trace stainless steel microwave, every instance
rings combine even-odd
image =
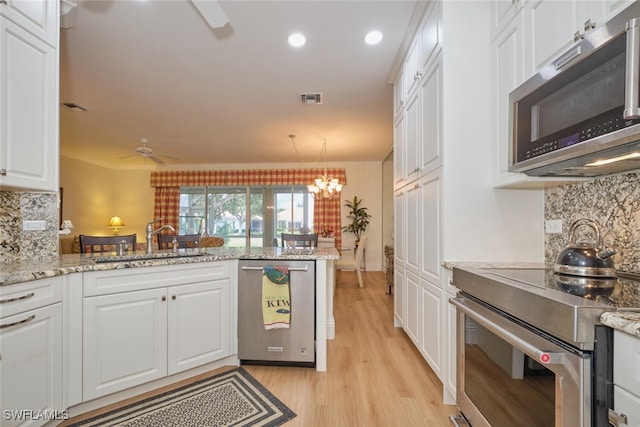
[[[595,30],[508,95],[511,109],[510,124],[510,160],[509,171],[535,176],[591,177],[640,169],[640,2],[635,2],[604,25]]]

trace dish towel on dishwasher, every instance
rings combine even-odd
[[[289,269],[286,267],[267,267],[263,267],[262,284],[262,304],[263,318],[265,329],[289,328],[290,322],[290,299],[289,276]]]

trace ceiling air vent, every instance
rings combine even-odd
[[[305,104],[322,104],[322,94],[320,93],[309,93],[305,94],[300,94],[300,98],[302,103]]]

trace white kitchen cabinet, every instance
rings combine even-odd
[[[86,401],[153,380],[167,376],[167,290],[163,288],[84,298],[83,306],[83,400]]]
[[[442,338],[444,330],[443,326],[442,305],[443,293],[442,289],[439,285],[435,285],[424,279],[420,279],[420,310],[421,314],[420,323],[420,343],[419,350],[437,376],[442,379]]]
[[[83,326],[83,400],[87,401],[221,359],[230,355],[232,338],[235,334],[231,320],[231,292],[229,262],[117,270],[84,273]]]
[[[398,73],[394,82],[394,120],[401,116],[403,114],[405,97],[404,88],[404,73]]]
[[[0,408],[3,426],[26,425],[33,426],[42,425],[52,418],[63,419],[63,350],[61,281],[58,277],[53,279],[43,279],[23,284],[10,285],[0,289],[0,298],[2,310],[0,322],[0,365],[1,391]]]
[[[443,332],[444,335],[443,340],[443,362],[442,366],[443,370],[442,380],[443,384],[443,402],[446,404],[456,404],[457,376],[456,370],[457,366],[457,343],[456,339],[457,327],[457,309],[448,301],[452,298],[455,298],[456,295],[446,291],[443,300],[444,319]]]
[[[533,73],[561,54],[574,43],[583,37],[597,26],[601,25],[605,15],[605,5],[603,1],[561,0],[531,0],[526,5],[524,10],[527,24],[527,35],[532,38],[529,43],[530,48],[529,52],[530,56],[528,59],[530,66],[529,70]]]
[[[3,16],[0,19],[0,187],[5,188],[50,191],[58,191],[58,60],[57,49]],[[11,3],[14,4],[30,4],[30,1]]]
[[[224,358],[230,354],[230,283],[228,279],[214,281],[174,287],[169,289],[168,320],[168,371],[169,375]]]
[[[405,268],[406,263],[406,259],[405,255],[406,251],[406,235],[407,231],[406,229],[407,225],[406,220],[406,201],[407,199],[405,191],[398,191],[394,193],[394,268]]]
[[[394,180],[394,190],[402,187],[405,183],[406,172],[405,161],[405,147],[406,143],[405,136],[405,117],[403,111],[394,121],[394,157],[393,161],[394,165],[394,170],[393,174]]]
[[[417,169],[419,173],[424,174],[432,171],[442,166],[442,121],[441,117],[442,105],[442,68],[439,54],[431,61],[422,78],[419,91],[420,113],[420,128],[418,133],[419,137],[417,145],[418,150],[417,154]]]
[[[523,0],[493,0],[491,3],[490,17],[491,39],[493,40],[511,23],[512,19],[517,16],[524,5],[525,1]]]
[[[59,24],[58,17],[60,0],[7,0],[4,2],[0,3],[0,16],[3,16],[25,29],[35,36],[53,47],[57,47],[58,43],[58,30]]]
[[[394,265],[394,327],[403,327],[406,316],[406,288],[405,273],[403,268],[399,268]]]
[[[405,99],[410,98],[415,92],[419,85],[421,77],[421,41],[419,37],[415,37],[413,40],[405,59],[403,68],[405,92]]]
[[[633,427],[640,427],[640,338],[631,335],[614,329],[614,409],[617,414],[626,416],[627,421],[625,425]]]
[[[399,154],[404,157],[404,174],[402,177],[404,183],[410,182],[417,178],[420,174],[419,163],[419,156],[421,141],[421,124],[420,97],[417,91],[407,101],[405,115],[404,119],[405,123],[405,131],[403,149]]]
[[[405,281],[406,285],[405,289],[406,293],[406,313],[404,325],[404,330],[417,348],[421,348],[420,335],[421,317],[421,289],[420,278],[416,275],[408,271],[405,271]]]
[[[577,178],[547,178],[531,177],[523,173],[513,173],[508,171],[510,147],[510,126],[509,117],[511,109],[509,101],[509,93],[525,81],[529,74],[526,70],[525,59],[525,52],[529,51],[525,33],[525,15],[521,13],[511,19],[508,23],[493,41],[491,47],[491,63],[492,68],[491,79],[492,101],[492,134],[493,148],[492,153],[493,185],[497,188],[542,188],[547,185],[556,185],[576,182]]]

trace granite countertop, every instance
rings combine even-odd
[[[638,312],[625,309],[603,313],[600,318],[601,323],[614,329],[622,331],[640,338],[640,307],[638,307]],[[553,264],[549,264],[542,262],[468,262],[446,261],[442,265],[445,269],[452,270],[454,266],[461,267],[486,268],[552,268]],[[640,293],[640,289],[636,286],[632,289],[627,286],[626,290],[635,296]]]
[[[164,250],[155,252],[151,255],[138,251],[119,256],[114,253],[96,254],[80,254],[64,255],[44,261],[37,261],[27,260],[2,266],[0,273],[0,286],[8,285],[77,272],[110,270],[115,269],[184,264],[240,259],[316,260],[316,259],[335,260],[341,258],[336,248],[316,248],[312,250],[282,248],[278,247],[216,247],[199,249],[182,249],[175,253],[171,250]]]

